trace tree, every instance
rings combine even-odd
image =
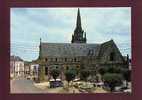
[[[131,82],[131,71],[128,69],[123,69],[123,76],[125,80],[129,82],[130,80]]]
[[[69,82],[73,80],[74,78],[75,80],[76,72],[75,70],[67,70],[65,73],[66,81],[68,82],[68,86],[69,86]]]
[[[75,75],[78,75],[79,71],[79,69],[75,67],[73,67],[69,69],[71,70],[71,71],[75,73]]]
[[[122,68],[118,66],[111,66],[108,68],[108,72],[111,73],[121,73],[122,72]]]
[[[120,86],[122,83],[123,78],[121,74],[113,73],[107,73],[103,75],[103,79],[105,84],[107,84],[110,88],[111,91],[113,91],[116,86]]]
[[[87,81],[88,76],[89,78],[90,72],[89,71],[85,69],[86,70],[82,70],[80,73],[80,79],[85,80],[83,81]]]
[[[57,77],[59,76],[60,72],[58,69],[52,69],[50,73],[50,74],[53,78],[56,82]]]
[[[122,74],[124,78],[126,81],[126,87],[128,87],[128,82],[132,81],[131,80],[131,71],[128,69],[123,69],[122,72]]]
[[[117,66],[109,66],[107,67],[103,67],[99,69],[99,73],[102,75],[104,75],[106,73],[123,73],[123,69],[125,69]]]
[[[102,75],[103,75],[107,72],[108,68],[104,67],[101,68],[97,71]]]

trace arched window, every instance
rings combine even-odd
[[[76,62],[76,58],[74,58],[74,62]]]
[[[66,66],[66,70],[70,69],[68,68],[70,67]]]
[[[110,61],[114,61],[115,57],[115,53],[113,52],[111,52],[110,55]]]
[[[48,60],[46,57],[45,59],[46,63]]]
[[[57,58],[55,58],[56,63],[57,62]]]
[[[67,58],[65,58],[65,63],[67,60]]]
[[[77,67],[78,70],[79,68],[79,66],[75,66]]]
[[[48,75],[48,67],[46,65],[45,70],[45,75]]]

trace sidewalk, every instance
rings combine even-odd
[[[48,88],[49,86],[49,82],[43,82],[41,83],[34,83],[34,86],[43,90]]]

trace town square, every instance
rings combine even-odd
[[[131,25],[131,11],[129,7],[115,8],[112,7],[108,8],[45,8],[11,8],[11,44],[10,67],[10,93],[49,93],[66,93],[64,94],[72,93],[131,93],[132,86],[131,81],[131,69],[132,71],[131,62],[131,33],[130,29]],[[17,19],[20,22],[16,22]],[[32,41],[36,40],[36,42]],[[17,33],[16,28],[18,31]]]

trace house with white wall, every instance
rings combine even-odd
[[[14,78],[19,77],[24,77],[24,61],[18,56],[10,56],[10,77],[16,77]]]

